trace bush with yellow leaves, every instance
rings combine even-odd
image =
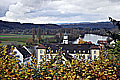
[[[52,58],[49,62],[46,62],[43,58],[43,60],[38,67],[36,58],[32,55],[31,58],[31,64],[30,66],[28,62],[28,65],[25,67],[23,64],[19,65],[19,61],[16,56],[16,55],[12,53],[13,47],[12,45],[11,47],[5,46],[1,46],[0,49],[0,79],[7,80],[115,80],[119,79],[120,71],[120,66],[119,59],[117,62],[116,60],[118,57],[118,55],[116,59],[113,59],[109,58],[109,55],[106,56],[105,53],[108,53],[110,52],[105,50],[105,51],[101,53],[104,53],[99,56],[99,59],[94,60],[96,61],[88,60],[82,60],[84,59],[78,60],[77,58],[73,60],[72,61],[69,65],[67,61],[66,64],[64,64],[61,62],[62,60],[61,54],[62,50],[60,49],[57,54],[58,54],[56,58],[57,61],[58,62],[53,65],[52,66],[53,62]],[[117,56],[113,55],[111,56],[115,57]],[[115,61],[115,65],[114,63]],[[13,54],[10,54],[11,53]]]

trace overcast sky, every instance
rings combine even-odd
[[[110,16],[116,19],[120,19],[120,0],[0,0],[0,20],[9,21],[13,21],[25,23],[34,23],[38,24],[45,23],[72,23],[81,22],[102,21],[108,21],[108,16]]]

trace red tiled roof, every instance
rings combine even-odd
[[[98,40],[97,44],[98,42],[100,44],[107,43],[106,39],[105,41],[101,40]]]
[[[90,42],[86,42],[90,44],[93,42],[89,41]]]
[[[89,48],[91,49],[101,49],[97,46],[93,45],[93,46]]]
[[[43,45],[41,44],[40,43],[36,49],[45,49],[47,48]]]

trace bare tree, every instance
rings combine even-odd
[[[34,43],[35,40],[35,28],[32,28],[32,39]]]
[[[41,37],[41,30],[39,26],[37,34],[38,40],[39,44],[40,43]]]

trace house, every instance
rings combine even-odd
[[[93,60],[99,56],[100,54],[100,50],[99,46],[93,45],[95,46],[90,47],[90,48],[92,59]]]
[[[98,44],[101,46],[101,50],[105,48],[106,47],[104,46],[108,44],[107,40],[98,40],[97,43]]]
[[[27,65],[28,62],[31,63],[31,52],[26,48],[28,47],[22,46],[18,46],[20,47],[15,47],[13,51],[14,54],[16,54],[16,58],[17,56],[20,62],[20,64],[23,63],[25,65]]]
[[[90,59],[94,60],[96,58],[100,55],[100,49],[98,45],[93,44],[89,43],[91,44],[74,44],[70,43],[67,33],[65,33],[63,39],[62,43],[61,44],[59,43],[45,43],[35,46],[37,61],[38,59],[38,64],[44,59],[46,61],[50,61],[50,59],[54,59],[56,57],[57,53],[61,53],[59,51],[60,48],[62,48],[62,56],[61,56],[64,60],[65,61],[67,60],[71,62],[73,58],[81,59],[82,56],[84,60]],[[78,58],[76,54],[76,52],[78,54]],[[63,63],[65,63],[64,61]]]
[[[43,59],[46,61],[50,61],[50,59],[53,59],[56,64],[56,57],[58,56],[55,56],[59,54],[57,54],[60,47],[54,44],[45,44],[43,45],[41,44],[36,47],[36,52],[37,52],[36,56],[38,63],[37,61],[38,65]],[[62,59],[64,65],[66,61],[71,62],[72,60],[72,56],[68,54],[64,54],[64,52],[60,53],[63,55],[61,55]],[[44,45],[45,45],[45,46],[44,47]],[[52,49],[49,49],[50,48]]]
[[[62,51],[63,56],[61,57],[66,58],[63,60],[67,61],[65,60],[69,60],[70,61],[70,63],[72,58],[76,58],[81,59],[82,56],[84,60],[90,59],[94,60],[96,58],[100,55],[100,50],[99,46],[92,44],[43,44],[45,45],[40,44],[36,49],[37,49],[37,57],[38,63],[42,61],[42,57],[43,58],[47,61],[51,61],[49,60],[53,58],[54,59],[59,51],[59,50],[62,46],[62,49],[63,53]],[[77,56],[76,53],[78,53],[78,57],[75,56]],[[68,57],[69,54],[71,57]],[[52,50],[49,49],[50,47],[51,49]]]

